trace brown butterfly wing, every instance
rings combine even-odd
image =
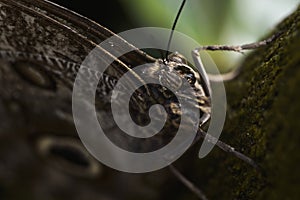
[[[129,199],[133,196],[152,199],[156,197],[157,191],[150,188],[143,181],[142,177],[116,172],[105,167],[91,157],[80,142],[73,123],[71,105],[72,85],[81,62],[96,45],[113,34],[111,31],[77,14],[46,1],[14,0],[0,0],[0,119],[0,199],[121,199]],[[127,55],[115,60],[107,77],[118,77],[130,67],[147,62],[151,62],[155,60],[139,50],[135,50]],[[113,56],[116,51],[124,45],[130,45],[120,37],[120,42],[111,49],[102,50],[106,56]],[[126,185],[128,189],[121,191],[118,185],[122,186]]]

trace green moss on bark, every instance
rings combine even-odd
[[[281,36],[268,46],[255,50],[244,60],[242,73],[235,79],[225,84],[228,101],[228,109],[225,127],[221,139],[252,158],[260,165],[260,169],[257,171],[247,164],[240,160],[215,148],[208,157],[196,163],[188,175],[207,195],[209,199],[300,199],[300,151],[300,89],[300,6],[296,11],[280,24],[277,27],[274,33],[282,32]]]

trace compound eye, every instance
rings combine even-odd
[[[181,65],[178,66],[174,69],[183,76],[189,83],[193,85],[193,83],[194,85],[197,79],[195,74],[196,72],[194,70],[187,66]]]
[[[196,81],[196,78],[193,73],[188,73],[190,74],[185,74],[184,76],[188,81],[190,84],[194,85]]]
[[[169,61],[172,61],[178,63],[186,64],[186,65],[188,64],[187,60],[183,55],[178,53],[179,52],[175,52],[171,54],[168,56]]]

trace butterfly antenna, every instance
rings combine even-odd
[[[167,46],[167,50],[165,56],[165,58],[168,62],[168,56],[170,47],[171,41],[172,40],[174,31],[178,21],[180,15],[186,2],[186,0],[183,0],[179,9],[179,11],[178,11],[172,27],[170,35]]]

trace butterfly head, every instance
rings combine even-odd
[[[160,61],[160,72],[159,80],[161,84],[168,87],[173,89],[173,91],[181,91],[181,93],[175,94],[181,96],[186,99],[197,100],[195,106],[204,112],[210,113],[210,97],[206,89],[208,87],[204,81],[203,81],[201,76],[199,72],[190,66],[186,58],[182,54],[175,52],[168,56],[167,60]],[[193,91],[193,95],[192,96],[185,94],[185,90],[181,90],[185,83],[188,83],[189,87],[191,87]]]

